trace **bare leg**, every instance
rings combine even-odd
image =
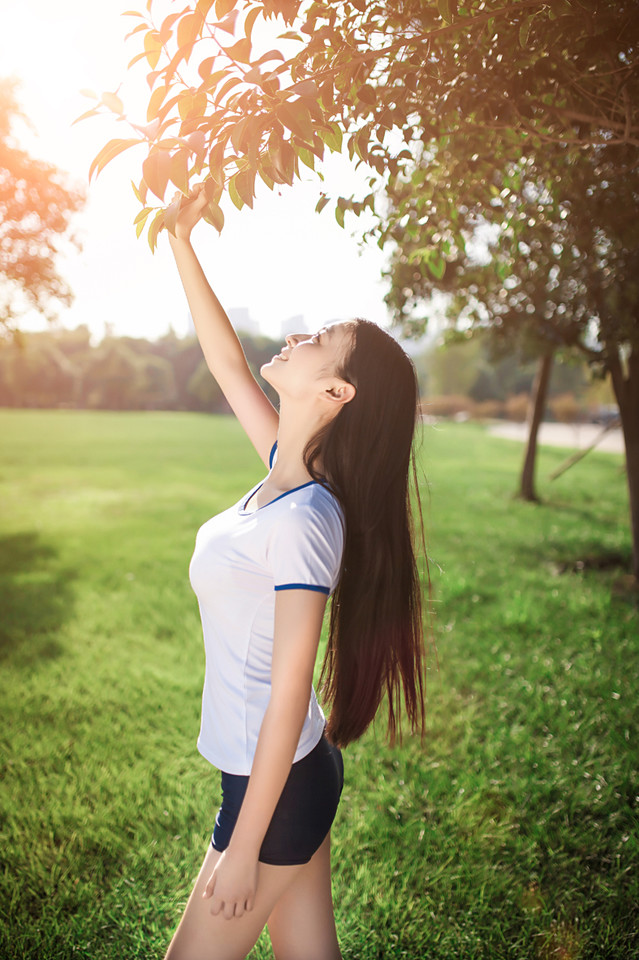
[[[243,960],[255,944],[276,902],[294,879],[308,865],[294,866],[274,866],[260,863],[256,898],[253,910],[238,918],[225,919],[222,913],[215,915],[210,914],[211,900],[201,898],[206,885],[220,854],[210,846],[177,930],[166,953],[165,960]]]
[[[303,865],[295,880],[278,899],[268,919],[268,928],[276,960],[341,960],[335,925],[331,888],[330,859],[330,833],[309,863]]]

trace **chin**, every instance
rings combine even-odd
[[[272,374],[274,370],[274,361],[272,360],[260,366],[260,374],[266,382],[272,386],[276,386],[273,382]]]

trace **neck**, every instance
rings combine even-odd
[[[309,441],[322,427],[326,421],[318,415],[317,410],[302,408],[298,402],[292,407],[282,398],[280,408],[278,435],[277,460],[271,472],[271,477],[276,486],[286,489],[306,482],[311,479],[303,459],[304,451]]]

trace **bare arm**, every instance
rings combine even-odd
[[[276,439],[279,419],[278,414],[255,379],[249,367],[240,342],[222,306],[211,288],[190,242],[191,231],[204,212],[207,200],[203,189],[196,187],[193,200],[183,205],[176,226],[176,237],[169,233],[170,243],[187,297],[191,314],[207,365],[261,458],[267,466],[270,451]]]
[[[324,594],[301,589],[281,591],[276,594],[273,654],[271,676],[272,688],[270,701],[263,720],[247,789],[229,847],[221,857],[207,886],[207,895],[212,897],[211,912],[217,913],[222,909],[226,917],[239,916],[253,905],[260,847],[292,765],[309,702],[313,673],[326,601]]]

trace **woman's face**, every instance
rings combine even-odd
[[[268,363],[262,366],[260,374],[280,393],[301,398],[320,393],[338,382],[342,383],[336,372],[352,347],[354,328],[353,322],[339,322],[323,327],[316,334],[291,334],[286,336],[286,346]]]

